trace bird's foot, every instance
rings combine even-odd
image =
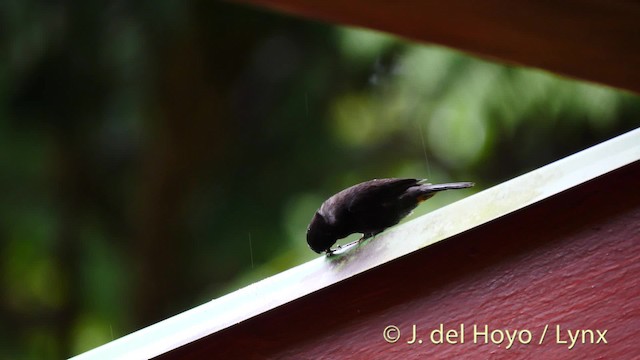
[[[356,240],[340,246],[337,247],[340,248],[345,247],[350,247],[357,244],[368,238],[366,236],[362,236],[360,239]]]
[[[330,256],[334,255],[334,252],[338,250],[342,250],[343,248],[347,248],[360,243],[365,240],[369,238],[373,237],[378,234],[376,233],[370,233],[366,234],[362,234],[364,235],[359,239],[342,245],[337,245],[335,249],[329,249],[325,250],[326,256]]]

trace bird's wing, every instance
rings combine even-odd
[[[378,179],[365,182],[344,190],[349,199],[348,211],[355,212],[370,210],[374,208],[395,202],[408,188],[419,184],[422,181],[418,179],[394,178],[389,178],[385,179]]]

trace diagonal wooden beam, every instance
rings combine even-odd
[[[164,354],[181,346],[192,343],[218,332],[222,332],[252,318],[283,306],[318,291],[340,283],[348,279],[410,254],[430,245],[466,232],[540,202],[586,182],[640,160],[640,128],[503,183],[391,229],[356,247],[349,248],[332,257],[321,256],[311,261],[258,282],[80,355],[74,359],[150,358]]]

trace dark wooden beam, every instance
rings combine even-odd
[[[523,0],[519,1],[491,0],[437,1],[335,0],[319,1],[297,0],[239,0],[239,2],[249,3],[281,12],[342,25],[354,25],[388,32],[417,41],[439,44],[503,62],[540,68],[568,76],[600,83],[640,93],[640,1],[604,1],[576,0],[554,1]]]

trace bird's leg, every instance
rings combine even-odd
[[[369,236],[369,234],[363,234],[363,236],[359,239],[343,245],[337,247],[342,248],[342,246],[347,247],[351,246],[355,244],[357,244],[361,242],[371,236]]]
[[[364,233],[362,237],[358,240],[358,242],[362,242],[362,241],[371,237],[375,235],[372,233]]]
[[[325,251],[327,256],[331,256],[334,252],[343,248],[349,247],[353,245],[358,244],[363,241],[376,235],[382,231],[377,231],[379,232],[367,233],[363,233],[362,237],[359,239],[343,245],[337,245],[336,249],[328,249]]]

